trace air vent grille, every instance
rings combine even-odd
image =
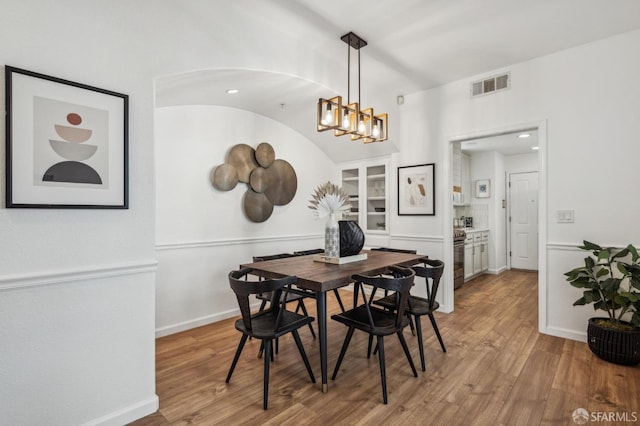
[[[491,77],[471,83],[471,93],[472,97],[484,95],[508,89],[510,88],[510,73],[505,73],[507,74],[503,74]]]

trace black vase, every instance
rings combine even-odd
[[[588,336],[588,345],[592,352],[602,359],[609,362],[622,365],[637,365],[640,361],[640,328],[635,328],[632,330],[620,330],[603,327],[597,324],[598,320],[607,318],[589,318],[587,334]],[[621,321],[621,322],[629,325],[631,324]]]
[[[340,246],[340,257],[344,257],[354,255],[360,253],[364,245],[364,241],[365,239],[363,231],[355,221],[345,220],[339,220]]]

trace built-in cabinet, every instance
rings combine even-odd
[[[489,231],[484,230],[472,231],[466,231],[465,248],[464,277],[466,282],[478,275],[487,271],[489,266],[489,260],[488,256],[489,250]]]
[[[351,210],[347,214],[343,214],[343,219],[356,221],[365,232],[380,233],[388,233],[388,168],[388,161],[383,162],[363,163],[341,169],[341,184],[343,189],[350,196]]]
[[[453,147],[452,172],[453,196],[453,202],[454,206],[461,206],[470,204],[472,197],[470,185],[470,156],[462,152],[460,148],[460,143],[455,143]]]

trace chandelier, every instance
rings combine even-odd
[[[380,142],[388,139],[388,113],[374,114],[373,108],[361,109],[360,104],[361,97],[360,80],[360,49],[368,43],[351,31],[340,38],[348,45],[347,102],[343,105],[341,96],[336,96],[329,99],[320,98],[317,105],[317,131],[333,130],[335,136],[349,135],[351,140],[361,140],[365,143]],[[358,54],[358,102],[351,102],[350,93],[351,74],[350,70],[351,54],[351,49],[357,50]]]

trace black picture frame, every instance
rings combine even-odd
[[[128,117],[129,99],[127,95],[10,66],[5,66],[6,144],[6,185],[5,200],[8,208],[129,209],[128,175]]]
[[[398,197],[398,216],[433,216],[436,214],[435,203],[435,163],[424,164],[398,167],[397,174],[398,189],[397,193]]]

